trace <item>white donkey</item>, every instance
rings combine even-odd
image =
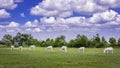
[[[47,46],[46,49],[48,51],[53,51],[53,46]]]
[[[67,46],[63,46],[59,49],[63,52],[67,52]]]
[[[23,47],[21,46],[19,46],[19,51],[22,51],[23,49]]]
[[[14,46],[13,44],[11,47],[11,51],[13,51],[15,47]]]
[[[84,52],[85,48],[86,47],[80,47],[79,49],[78,47],[78,52]]]
[[[106,53],[113,53],[113,48],[112,47],[108,47],[106,48],[105,48],[103,52]]]
[[[35,45],[32,45],[28,47],[30,48],[28,49],[33,50],[36,46]]]

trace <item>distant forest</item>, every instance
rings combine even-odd
[[[117,40],[114,38],[113,37],[109,38],[109,39],[108,43],[104,37],[100,37],[99,34],[94,35],[90,40],[87,36],[78,34],[75,39],[71,39],[68,43],[65,39],[66,37],[63,35],[60,36],[55,38],[56,39],[52,39],[48,38],[45,40],[38,40],[34,38],[33,37],[31,34],[23,34],[19,32],[14,37],[8,34],[5,34],[1,40],[0,41],[0,45],[4,45],[9,46],[13,45],[17,47],[20,46],[27,46],[34,45],[40,47],[46,47],[52,45],[50,46],[56,47],[60,47],[64,45],[64,46],[73,47],[84,47],[82,46],[87,47],[93,48],[91,47],[97,48],[110,47],[108,46],[115,47],[120,47],[120,38]]]

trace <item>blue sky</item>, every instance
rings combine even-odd
[[[91,37],[99,32],[100,36],[104,36],[107,39],[111,37],[120,38],[120,1],[118,0],[0,0],[0,37],[1,39],[4,34],[10,34],[14,36],[15,36],[17,32],[26,33],[32,34],[35,38],[45,40],[43,39],[50,38],[56,38],[56,37],[61,35],[65,35],[67,40],[69,40],[76,37],[77,34],[83,34],[89,36],[87,37]]]

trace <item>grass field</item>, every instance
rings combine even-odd
[[[60,53],[59,48],[54,48],[53,52],[49,52],[44,49],[46,48],[42,48],[38,47],[35,49],[31,51],[26,47],[22,52],[19,52],[18,49],[16,49],[13,51],[10,50],[10,48],[0,48],[0,68],[120,68],[120,50],[119,48],[115,48],[113,54],[103,54],[103,48],[87,48],[85,49],[85,53],[79,53],[77,52],[77,48],[68,48],[68,52],[66,53],[61,52]]]

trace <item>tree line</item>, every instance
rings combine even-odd
[[[60,36],[54,39],[47,38],[46,40],[38,40],[34,38],[31,34],[23,34],[19,32],[14,37],[8,34],[5,34],[1,40],[0,39],[0,44],[4,45],[9,46],[13,45],[17,47],[20,46],[28,46],[33,45],[42,47],[46,47],[52,45],[50,46],[56,47],[60,47],[64,45],[64,46],[73,47],[84,47],[82,46],[87,47],[92,47],[96,48],[107,47],[111,46],[114,47],[120,47],[120,37],[117,41],[115,38],[111,37],[111,39],[110,37],[108,43],[104,37],[100,37],[99,34],[94,35],[90,40],[87,36],[78,34],[75,39],[71,39],[68,43],[65,39],[66,37],[63,35]]]

